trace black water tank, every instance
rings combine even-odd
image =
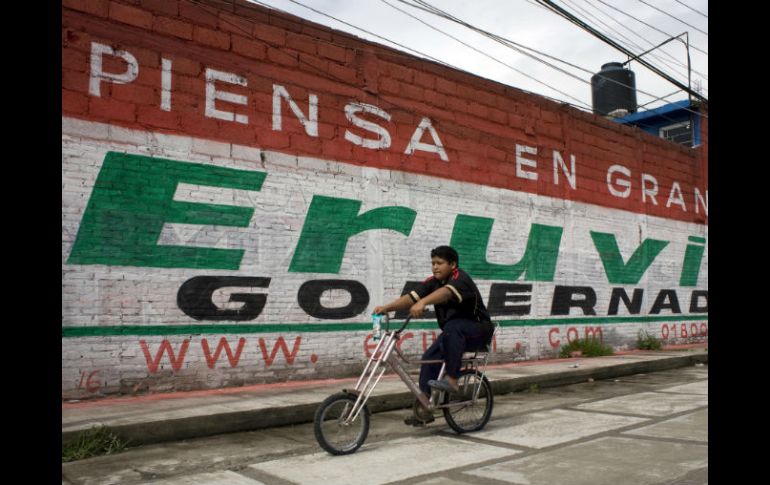
[[[592,76],[591,80],[592,90],[592,101],[594,114],[605,116],[614,111],[619,109],[626,110],[629,114],[637,111],[637,104],[635,84],[635,76],[633,71],[624,68],[622,63],[615,62],[603,64],[600,72]]]

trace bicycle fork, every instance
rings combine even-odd
[[[348,405],[343,411],[339,419],[341,423],[347,425],[353,422],[359,415],[369,398],[374,389],[387,369],[383,364],[388,360],[398,340],[393,332],[386,332],[384,338],[380,339],[364,369],[353,391],[349,391],[357,396],[356,400],[348,410]]]

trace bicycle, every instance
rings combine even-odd
[[[370,413],[366,405],[370,396],[387,369],[386,364],[399,376],[416,398],[413,408],[415,416],[424,423],[433,418],[434,411],[441,409],[448,425],[457,433],[466,433],[483,429],[491,417],[493,406],[493,393],[485,372],[490,351],[491,341],[485,351],[474,351],[472,357],[463,356],[461,374],[458,380],[459,392],[448,392],[432,389],[430,398],[426,397],[404,367],[404,363],[408,365],[428,363],[442,363],[438,379],[443,379],[447,364],[442,360],[422,360],[410,362],[397,346],[403,332],[412,317],[407,318],[399,329],[394,331],[389,329],[389,317],[385,314],[385,330],[360,376],[355,388],[331,395],[320,404],[314,416],[314,434],[320,446],[330,454],[341,455],[354,453],[365,442],[369,429]],[[500,328],[496,323],[493,337]]]

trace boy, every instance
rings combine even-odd
[[[455,249],[449,246],[438,246],[430,252],[433,276],[423,282],[417,289],[383,306],[374,307],[374,313],[378,314],[407,309],[413,318],[419,318],[423,313],[427,305],[434,304],[437,320],[442,332],[421,358],[425,360],[434,360],[443,359],[446,364],[446,378],[439,381],[435,381],[442,364],[423,364],[420,371],[419,386],[424,393],[430,395],[430,387],[449,392],[458,391],[458,379],[460,375],[461,360],[463,352],[485,349],[491,340],[494,328],[479,291],[470,276],[458,267],[459,257]]]

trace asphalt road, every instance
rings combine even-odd
[[[539,390],[496,395],[493,417],[482,431],[457,436],[440,417],[423,429],[403,425],[403,418],[412,411],[402,410],[373,414],[367,442],[353,455],[334,457],[321,450],[314,438],[312,423],[132,448],[122,453],[62,464],[62,485],[152,484],[157,485],[420,484],[611,485],[702,485],[708,483],[708,365],[697,366]]]

